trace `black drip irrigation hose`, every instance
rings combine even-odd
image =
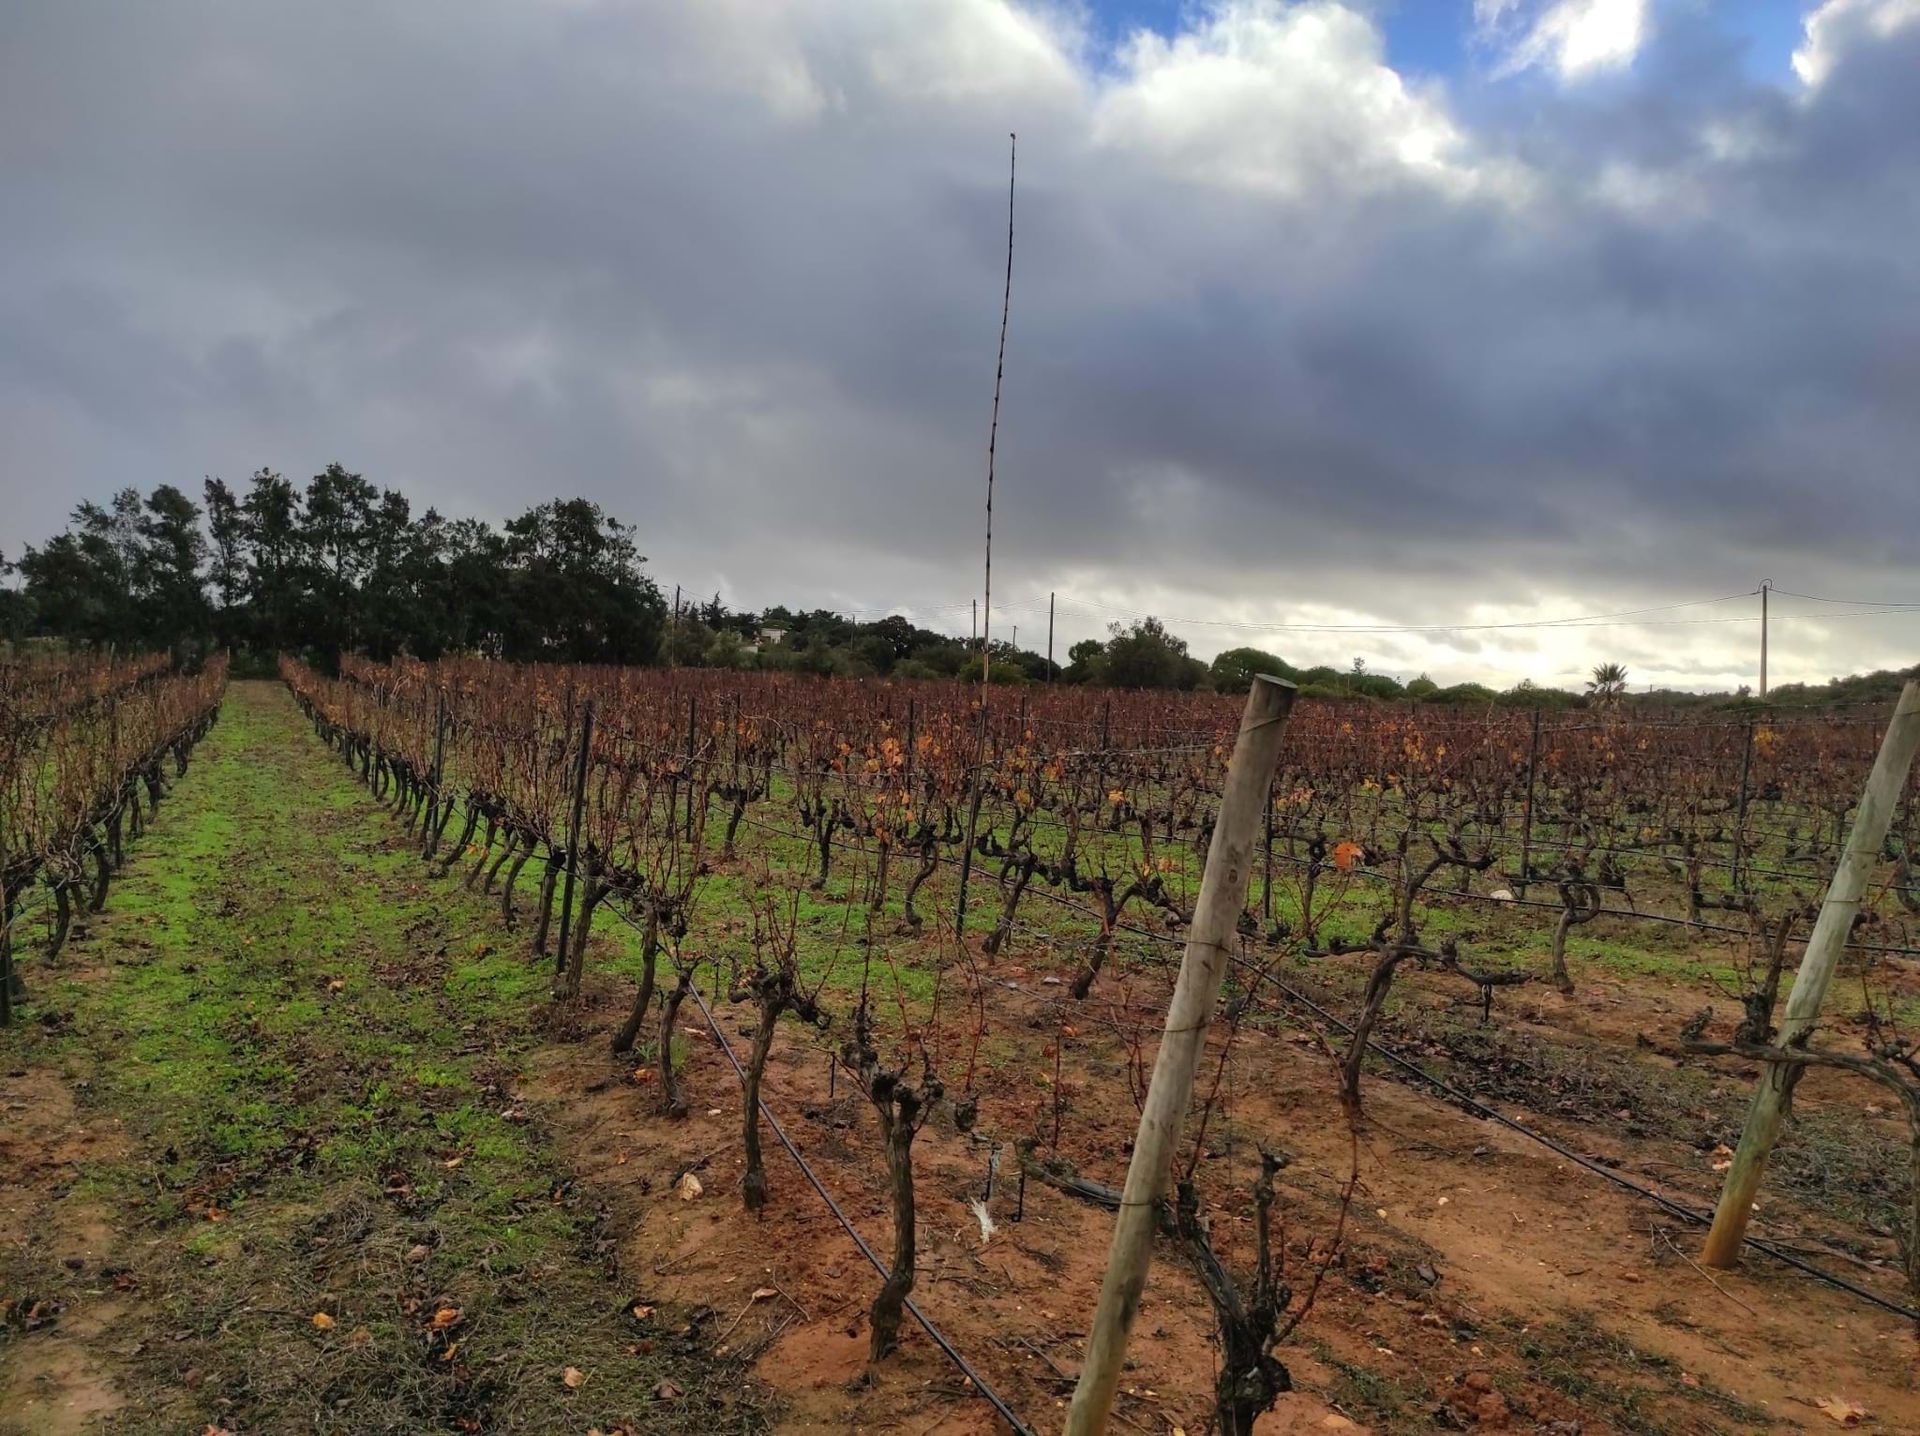
[[[1711,1226],[1711,1215],[1681,1204],[1575,1151],[1555,1139],[1505,1115],[1378,1042],[1369,1040],[1368,1049],[1474,1114],[1492,1121],[1537,1143],[1589,1171],[1656,1204],[1671,1215],[1702,1226]],[[1815,1266],[1770,1241],[1748,1235],[1743,1243],[1782,1263],[1909,1321],[1920,1323],[1920,1310],[1890,1299]],[[1350,1036],[1354,1028],[1265,970],[1256,975],[1272,985],[1286,998],[1313,1013],[1317,1019]],[[1252,966],[1236,959],[1239,966]]]
[[[763,1098],[759,1103],[759,1111],[786,1152],[883,1281],[890,1279],[890,1272],[815,1173]],[[1032,1430],[982,1377],[909,1295],[904,1299],[905,1308],[978,1393],[1019,1436],[1035,1436]],[[744,1091],[747,1077],[707,1001],[695,983],[688,988]],[[636,932],[644,931],[630,915],[611,903],[602,904]]]

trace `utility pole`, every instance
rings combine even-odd
[[[1049,600],[1049,612],[1047,646],[1046,656],[1047,662],[1046,674],[1048,683],[1053,682],[1053,650],[1055,594],[1050,591]]]
[[[1761,617],[1759,683],[1759,697],[1764,701],[1768,691],[1768,602],[1771,580],[1767,579],[1762,582],[1759,592],[1761,599]]]
[[[970,645],[978,649],[979,643],[979,601],[976,597],[972,601],[972,608]]]

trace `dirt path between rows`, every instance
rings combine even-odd
[[[543,1121],[513,1095],[546,1016],[545,982],[499,941],[491,906],[431,878],[395,825],[316,741],[280,685],[241,684],[108,898],[55,966],[30,958],[28,1020],[0,1035],[0,1295],[9,1317],[0,1340],[0,1431],[25,1436],[86,1432],[286,1432],[755,1432],[765,1425],[751,1381],[691,1343],[645,1341],[627,1310],[628,1286],[599,1208],[581,1191]]]

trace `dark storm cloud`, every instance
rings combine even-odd
[[[1402,85],[1383,65],[1370,21],[1332,5],[1226,4],[1173,43],[1090,57],[1070,21],[978,0],[826,4],[70,5],[11,5],[0,20],[0,463],[0,548],[43,537],[80,494],[272,465],[301,476],[336,457],[445,510],[503,515],[554,493],[589,493],[638,523],[661,576],[754,602],[961,603],[975,590],[985,432],[1004,240],[1004,131],[1020,129],[1023,171],[995,568],[1006,596],[1058,588],[1113,607],[1242,620],[1447,621],[1551,601],[1604,608],[1738,591],[1768,574],[1810,590],[1903,597],[1915,556],[1920,204],[1920,26],[1847,29],[1818,85],[1757,86],[1718,30],[1672,6],[1631,72],[1575,87],[1535,73],[1454,95]],[[1598,638],[1273,639],[1290,654],[1369,653],[1456,676],[1565,674]],[[1641,669],[1734,676],[1745,629],[1700,625],[1632,636]],[[1899,652],[1912,630],[1875,622],[1836,630],[1804,663],[1819,674]],[[1257,634],[1195,630],[1202,651]]]

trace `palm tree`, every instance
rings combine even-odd
[[[1627,671],[1622,664],[1608,662],[1593,667],[1587,687],[1588,695],[1598,702],[1611,702],[1626,693]]]

